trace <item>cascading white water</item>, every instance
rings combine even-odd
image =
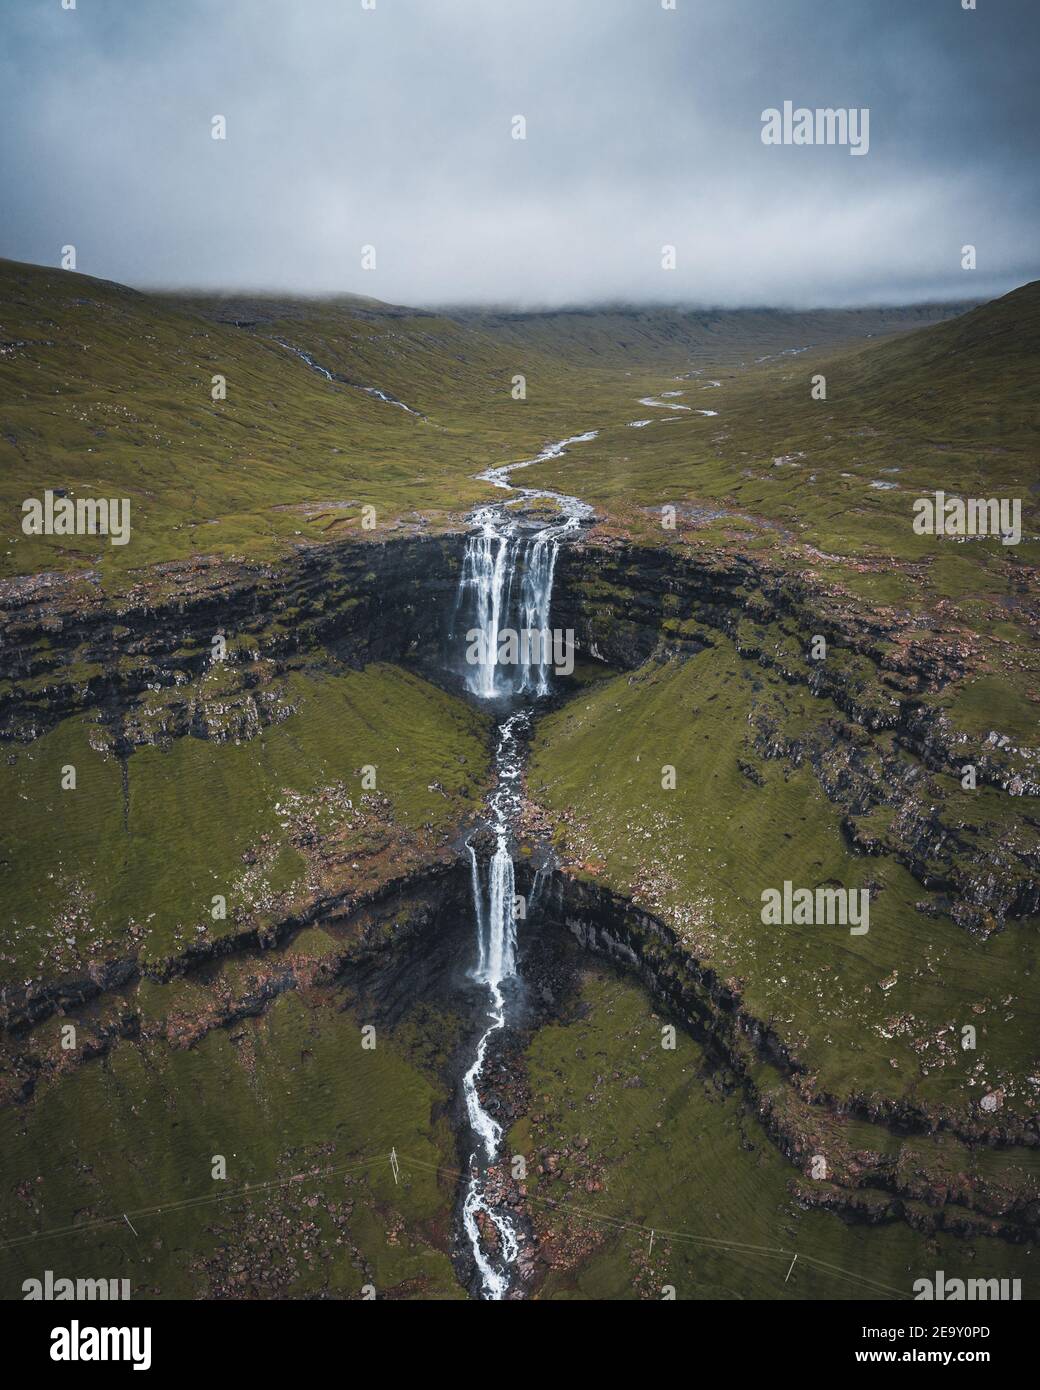
[[[497,655],[504,614],[507,607],[506,580],[513,575],[513,536],[502,528],[494,511],[490,508],[479,511],[474,518],[481,530],[469,537],[463,561],[456,612],[472,615],[472,626],[482,634],[476,661],[467,661],[467,689],[482,699],[496,699],[500,693]]]
[[[521,631],[548,633],[553,580],[559,543],[555,535],[540,532],[528,545],[525,552],[520,607]],[[520,693],[533,693],[540,697],[549,694],[547,648],[539,643],[537,659],[521,662],[518,689]]]
[[[335,377],[331,370],[321,364],[309,353],[282,338],[275,338],[274,341],[304,361],[307,366],[331,383],[337,380],[349,388],[359,390],[387,404],[400,408],[409,414],[425,421],[427,417],[381,389],[352,382],[343,377]]]
[[[512,1220],[488,1202],[482,1168],[496,1161],[503,1130],[482,1104],[478,1089],[490,1037],[505,1026],[505,1000],[502,986],[515,972],[516,935],[514,866],[509,849],[510,829],[519,805],[521,765],[519,734],[527,727],[527,713],[516,712],[500,724],[496,752],[497,785],[491,804],[496,847],[489,865],[486,895],[482,884],[478,858],[471,844],[471,880],[478,940],[478,958],[472,976],[490,992],[489,1023],[478,1042],[475,1059],[463,1079],[463,1092],[470,1126],[483,1151],[483,1160],[471,1153],[469,1183],[463,1203],[463,1223],[480,1275],[485,1295],[492,1300],[502,1299],[509,1286],[507,1267],[516,1261],[520,1246]],[[498,1232],[499,1248],[497,1263],[484,1250],[477,1218],[483,1211]]]
[[[549,694],[549,665],[546,641],[522,642],[515,665],[504,666],[499,660],[501,634],[508,628],[517,634],[538,634],[541,639],[548,637],[553,580],[560,539],[576,530],[592,510],[578,499],[540,488],[515,488],[509,480],[511,472],[560,456],[568,446],[596,438],[595,430],[549,445],[533,459],[488,470],[478,477],[517,494],[516,500],[548,499],[557,505],[562,516],[532,532],[524,533],[515,515],[502,506],[479,508],[473,515],[474,529],[467,542],[454,609],[461,633],[480,632],[480,641],[467,645],[466,686],[472,694],[489,701],[520,694],[542,696]]]
[[[476,659],[467,661],[466,687],[481,699],[494,700],[516,694],[548,695],[549,691],[549,621],[554,570],[559,547],[559,525],[547,526],[526,541],[513,532],[511,519],[504,522],[490,509],[477,515],[482,530],[469,538],[463,562],[456,612],[472,624],[465,631],[479,630],[482,640],[473,644]],[[521,642],[516,666],[508,666],[499,661],[500,639],[507,628],[518,634],[538,634],[535,641]]]
[[[505,506],[480,508],[473,517],[475,529],[468,539],[456,599],[456,628],[465,634],[475,628],[482,634],[477,661],[467,663],[466,687],[478,698],[491,701],[520,695],[540,697],[550,693],[550,665],[545,643],[521,647],[517,666],[508,669],[499,664],[500,635],[505,628],[542,634],[549,630],[553,582],[560,538],[576,530],[592,510],[575,498],[539,489],[514,489],[508,478],[513,470],[559,456],[569,445],[594,439],[594,431],[550,445],[533,459],[487,471],[479,477],[518,494],[518,499],[545,498],[557,503],[562,517],[526,536]],[[489,1023],[478,1042],[473,1062],[462,1081],[469,1126],[479,1147],[471,1154],[469,1183],[463,1200],[462,1220],[486,1298],[500,1301],[509,1290],[509,1269],[517,1260],[521,1246],[513,1218],[488,1199],[487,1168],[498,1159],[503,1130],[481,1102],[479,1088],[490,1038],[505,1026],[507,1000],[502,986],[515,974],[516,954],[515,878],[509,840],[520,808],[521,738],[530,716],[523,710],[511,714],[499,724],[495,760],[498,781],[490,803],[495,850],[488,866],[486,891],[477,854],[470,844],[471,880],[477,936],[477,961],[471,976],[490,991]],[[481,1213],[497,1232],[497,1252],[489,1254],[481,1240]],[[540,870],[533,890],[536,895],[543,881]]]

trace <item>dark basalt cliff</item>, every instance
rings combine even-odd
[[[125,707],[150,688],[189,684],[211,665],[214,636],[223,635],[230,653],[280,664],[292,657],[327,652],[354,667],[380,660],[437,665],[443,650],[443,623],[450,610],[460,556],[459,538],[414,536],[406,539],[302,548],[286,562],[262,565],[200,557],[189,563],[156,567],[139,585],[117,598],[106,597],[95,575],[43,575],[0,583],[0,738],[32,739],[67,715],[101,704]]]
[[[873,612],[798,575],[778,573],[748,556],[630,545],[587,536],[558,555],[552,623],[574,629],[581,654],[619,670],[729,642],[739,657],[831,702],[834,712],[815,732],[795,737],[765,713],[755,723],[752,742],[759,757],[809,764],[834,806],[854,852],[895,855],[959,924],[984,935],[1010,918],[1040,912],[1040,857],[1035,823],[959,823],[943,800],[941,781],[971,762],[980,782],[1014,797],[1040,791],[1036,765],[1005,738],[967,739],[929,699],[972,667],[973,651],[957,634],[935,631],[923,638],[907,614]],[[122,746],[185,734],[221,737],[192,693],[210,668],[213,636],[223,635],[241,677],[229,705],[245,702],[263,723],[265,685],[294,661],[407,662],[452,684],[442,665],[463,547],[460,536],[416,537],[302,548],[286,563],[265,565],[209,560],[159,568],[126,595],[108,599],[92,576],[45,576],[8,582],[0,588],[0,738],[28,742],[71,714],[100,707]],[[815,1149],[820,1120],[855,1115],[897,1133],[946,1133],[957,1143],[1037,1145],[1036,1121],[970,1124],[961,1116],[857,1096],[838,1098],[818,1093],[779,1038],[743,1010],[739,996],[685,952],[666,925],[607,889],[556,873],[546,900],[551,920],[590,948],[632,968],[660,1001],[711,1047],[753,1103],[766,1129],[801,1170]],[[287,988],[354,975],[392,980],[387,997],[408,987],[407,974],[381,971],[387,953],[402,949],[416,971],[432,969],[445,920],[467,914],[468,867],[462,857],[430,865],[360,901],[316,902],[313,914],[278,923],[261,938],[253,931],[149,969],[152,978],[173,978],[234,954],[256,959],[250,986],[196,1022],[203,1031],[256,1011]],[[51,1063],[31,1051],[33,1026],[55,1011],[74,1012],[110,993],[129,992],[82,1059],[102,1054],[116,1036],[135,1036],[141,1025],[131,1002],[140,967],[128,954],[88,979],[45,982],[3,1002],[25,1096]],[[844,1148],[831,1133],[832,1182],[805,1185],[804,1202],[843,1207],[873,1220],[900,1216],[925,1226],[939,1190],[912,1191],[889,1159]],[[1038,1193],[990,1188],[981,1182],[949,1197],[965,1230],[986,1219],[1017,1240],[1035,1224]],[[318,960],[293,958],[293,938],[311,920],[342,928],[344,947]],[[139,717],[138,706],[156,689],[183,692],[156,727]],[[813,663],[805,651],[812,634],[827,637],[827,659]],[[869,815],[880,807],[892,811],[880,831]],[[781,1085],[763,1087],[762,1067]]]
[[[587,540],[561,549],[557,563],[553,622],[575,631],[579,653],[628,670],[649,659],[730,641],[739,655],[830,701],[838,713],[819,734],[794,738],[766,712],[755,721],[755,749],[762,758],[808,762],[838,809],[851,847],[865,854],[893,853],[928,890],[945,895],[944,910],[968,929],[986,935],[1008,918],[1040,913],[1040,828],[1026,817],[1004,824],[958,821],[944,804],[943,783],[971,763],[980,786],[992,786],[1012,798],[1040,794],[1036,757],[996,731],[974,740],[956,729],[932,698],[971,669],[974,651],[959,631],[922,634],[908,614],[876,611],[742,556]],[[279,717],[269,681],[292,660],[334,658],[355,666],[378,660],[415,664],[431,677],[451,682],[442,662],[462,552],[461,537],[448,535],[303,548],[281,566],[208,561],[161,567],[128,594],[109,600],[89,577],[39,576],[0,585],[0,737],[28,741],[71,713],[99,706],[114,713],[116,748],[172,735],[233,736],[240,727]],[[233,676],[218,718],[193,696],[193,683],[211,667],[213,638],[226,640]],[[149,691],[182,689],[155,720],[136,708]],[[827,659],[809,660],[807,646],[815,633],[827,638]]]
[[[976,1144],[1039,1146],[1038,1121],[974,1122],[946,1110],[866,1096],[834,1097],[819,1091],[773,1030],[749,1014],[731,987],[685,952],[666,923],[602,886],[556,872],[543,894],[543,912],[554,924],[568,931],[587,949],[635,973],[659,1003],[709,1049],[733,1087],[741,1087],[770,1137],[805,1177],[792,1183],[800,1201],[842,1211],[870,1221],[905,1219],[917,1228],[998,1233],[1015,1241],[1033,1240],[1040,1217],[1040,1189],[1030,1180],[1014,1191],[981,1175],[964,1178],[956,1190],[950,1190],[948,1169],[931,1178],[919,1171],[905,1174],[894,1160],[878,1151],[855,1148],[834,1119],[854,1116],[882,1127],[887,1136],[946,1133],[969,1152]],[[811,1180],[811,1158],[823,1153],[829,1166],[825,1182]]]
[[[41,1077],[102,1057],[119,1037],[163,1036],[176,1046],[188,1046],[210,1031],[263,1012],[274,999],[291,989],[334,986],[365,994],[379,1016],[392,1023],[409,1001],[448,979],[457,969],[458,935],[467,919],[469,887],[468,868],[459,860],[446,860],[391,879],[367,895],[344,894],[315,904],[312,911],[283,921],[267,932],[245,931],[194,947],[172,958],[143,965],[135,955],[112,961],[99,971],[22,991],[4,991],[0,1004],[0,1033],[8,1034],[13,1076],[7,1083],[7,1099],[28,1100]],[[233,959],[243,967],[235,985],[211,990],[209,1007],[185,1016],[174,1001],[165,1017],[141,1014],[135,988],[143,981],[168,985],[189,977],[205,976],[212,985],[222,963]],[[36,1045],[31,1030],[56,1012],[76,1018],[86,1037],[73,1055]],[[299,944],[300,932],[318,921],[332,942],[317,949]],[[101,1000],[107,1007],[84,1011]]]

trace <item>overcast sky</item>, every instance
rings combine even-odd
[[[67,12],[58,0],[5,0],[0,15],[0,255],[58,265],[62,245],[75,244],[78,270],[135,285],[357,292],[400,303],[496,302],[534,306],[608,300],[803,306],[989,296],[1040,275],[1040,160],[1036,157],[1040,0],[980,0],[974,13],[957,0],[679,0],[667,11],[660,0],[379,0],[367,11],[360,0],[80,0]],[[870,108],[870,152],[857,158],[847,147],[763,145],[762,111],[788,100],[801,107]],[[961,270],[961,246],[977,246],[978,269]],[[227,140],[211,139],[213,116],[226,117]],[[661,269],[663,246],[676,247],[676,270]],[[376,269],[361,269],[362,246],[375,246]],[[526,118],[526,140],[511,138],[516,115]]]

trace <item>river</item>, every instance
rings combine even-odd
[[[506,631],[544,633],[550,631],[553,582],[559,545],[576,534],[593,509],[579,499],[545,489],[515,486],[510,479],[513,472],[562,455],[569,447],[595,439],[596,430],[550,444],[533,458],[487,470],[478,477],[511,493],[508,501],[478,509],[471,519],[474,528],[467,541],[455,608],[456,644],[463,633],[474,659],[466,663],[465,685],[473,696],[501,710],[496,733],[495,787],[489,800],[490,826],[496,848],[484,871],[475,847],[469,844],[476,953],[471,975],[489,994],[486,1025],[462,1084],[472,1143],[462,1214],[463,1226],[479,1276],[484,1299],[499,1301],[508,1295],[521,1242],[514,1218],[490,1197],[488,1172],[499,1159],[503,1129],[488,1112],[480,1096],[490,1039],[507,1025],[507,982],[516,975],[517,919],[513,854],[516,821],[520,809],[524,736],[529,728],[531,703],[552,693],[552,669],[546,644],[521,645],[517,662],[504,666],[499,659],[501,637]],[[516,509],[535,500],[554,502],[558,514],[546,524],[531,526]],[[497,1235],[490,1249],[486,1239],[488,1222]]]

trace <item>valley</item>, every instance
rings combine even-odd
[[[0,954],[0,1147],[5,1155],[0,1274],[6,1298],[48,1267],[71,1277],[129,1276],[136,1297],[491,1298],[904,1298],[936,1268],[1031,1280],[1040,1205],[1037,756],[1035,374],[1040,347],[1040,286],[982,306],[819,312],[419,312],[373,302],[146,295],[75,275],[0,264],[3,494],[9,517],[42,488],[130,499],[131,543],[11,530],[0,585],[2,774],[10,816],[0,853],[7,931]],[[916,533],[913,499],[937,490],[1024,499],[1021,540]],[[789,882],[865,895],[870,929],[762,920],[762,890]],[[503,630],[572,632],[572,669],[535,655],[503,670],[490,660]],[[488,638],[467,662],[470,631]]]

